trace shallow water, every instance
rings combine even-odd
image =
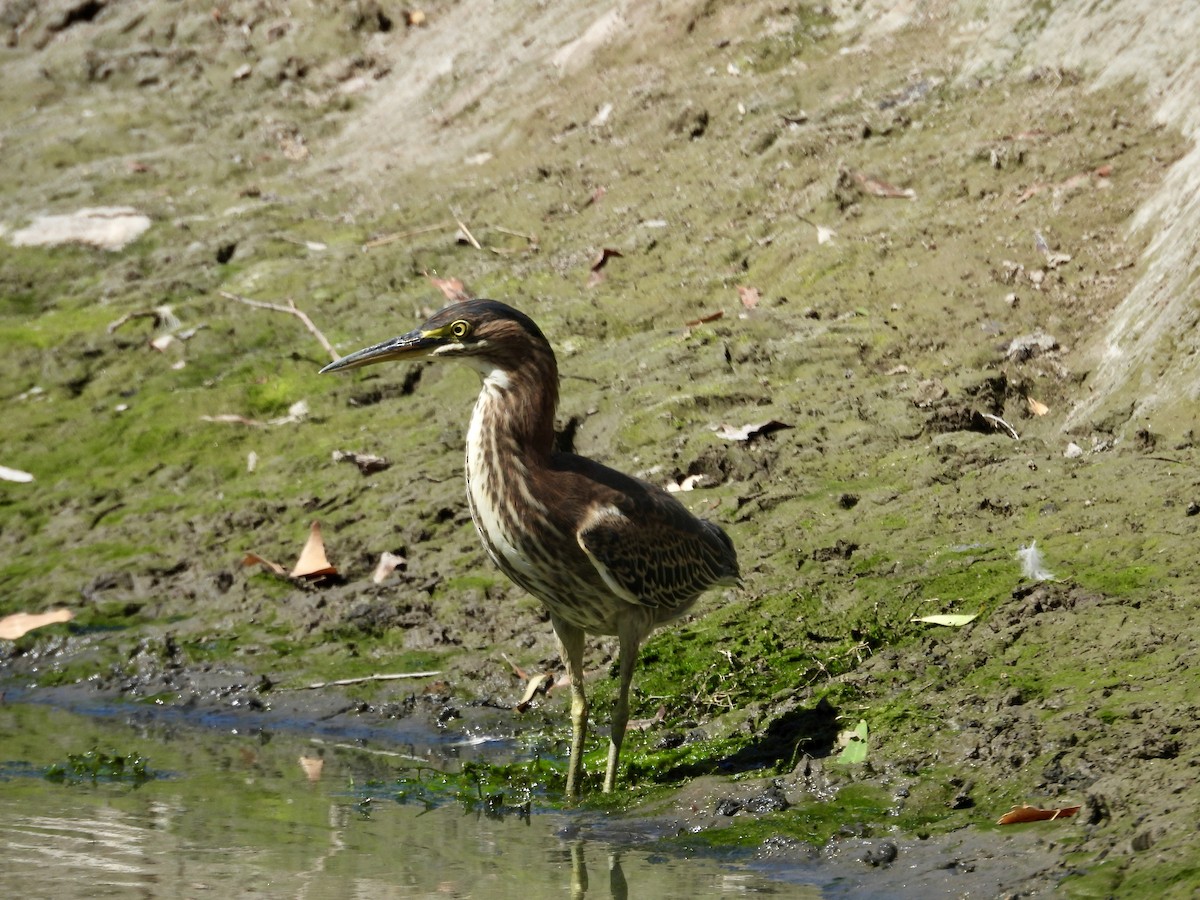
[[[806,898],[993,896],[1027,884],[1050,864],[1035,831],[990,832],[968,829],[934,842],[897,838],[899,857],[893,865],[874,868],[863,863],[865,841],[847,838],[820,851],[791,846],[725,854],[656,845],[654,838],[676,833],[666,824],[583,809],[494,815],[450,801],[434,807],[399,801],[396,779],[417,759],[433,766],[468,757],[511,756],[515,747],[466,739],[452,731],[404,733],[404,723],[378,729],[367,743],[353,726],[267,726],[251,717],[186,716],[177,710],[118,707],[89,708],[86,715],[38,702],[0,702],[0,896],[29,898],[112,897],[415,898],[427,897],[546,898],[687,898],[753,894]],[[93,750],[145,758],[152,777],[138,785],[128,779],[46,778],[47,768]]]
[[[389,786],[405,748],[374,754],[327,737],[315,741],[302,733],[250,733],[89,717],[38,704],[15,703],[0,708],[0,895],[27,897],[446,897],[695,897],[775,891],[778,883],[744,868],[709,859],[651,852],[586,837],[580,814],[557,812],[495,818],[451,804],[432,809],[397,802]],[[139,785],[120,780],[55,783],[43,777],[47,767],[92,749],[146,757],[154,777]],[[320,761],[319,777],[311,776],[300,758]]]

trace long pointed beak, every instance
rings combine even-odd
[[[441,343],[438,339],[418,329],[406,334],[357,351],[327,365],[320,370],[321,374],[340,370],[351,369],[388,361],[423,358],[428,355],[429,351]]]

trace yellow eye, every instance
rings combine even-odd
[[[470,333],[471,327],[467,321],[463,320],[458,320],[450,325],[451,334],[456,338],[461,339],[465,337]]]

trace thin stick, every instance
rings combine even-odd
[[[393,233],[381,236],[364,243],[363,249],[369,249],[385,245],[403,239],[448,228],[454,223],[446,222],[422,227],[404,232]]]
[[[319,329],[315,325],[306,313],[296,307],[294,301],[289,298],[286,306],[254,300],[222,290],[218,294],[224,297],[247,305],[256,308],[290,314],[300,319],[305,326],[316,338],[334,361],[339,359],[340,355]]]
[[[462,220],[460,219],[452,211],[452,215],[455,215],[455,221],[459,228],[473,247],[478,250],[482,250],[482,247]]]
[[[327,742],[318,738],[310,738],[310,743],[319,746],[352,751],[368,754],[403,759],[416,763],[421,767],[427,767],[439,772],[443,771],[433,766],[428,759],[404,753],[382,749],[365,747],[360,745],[345,743],[337,743]]]
[[[510,236],[519,237],[524,239],[531,244],[535,244],[539,243],[537,236],[532,234],[525,233],[499,226],[493,225],[488,226],[493,230]]]
[[[311,690],[334,686],[343,686],[371,682],[405,679],[414,679],[435,676],[441,674],[440,670],[422,672],[404,673],[376,674],[362,677],[341,679],[325,682],[318,682],[305,685],[289,690]]]

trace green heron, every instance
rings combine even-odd
[[[554,426],[558,397],[558,364],[549,342],[531,318],[506,304],[487,300],[470,300],[445,307],[417,329],[349,355],[322,368],[322,373],[395,360],[458,360],[479,372],[483,383],[468,427],[465,471],[470,512],[488,555],[514,582],[542,601],[558,638],[571,685],[572,738],[567,781],[568,797],[579,795],[588,713],[583,664],[585,633],[618,636],[620,688],[613,710],[604,792],[612,792],[629,715],[629,690],[640,645],[656,627],[686,613],[705,590],[741,584],[734,544],[719,526],[696,517],[665,490],[580,456],[556,451]]]

